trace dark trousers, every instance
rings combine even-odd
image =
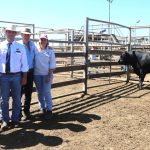
[[[33,77],[34,79],[33,74],[33,69],[30,69],[28,73],[27,74],[27,84],[23,86],[22,85],[21,93],[21,97],[24,93],[25,95],[24,104],[23,108],[24,106],[24,112],[26,113],[30,112],[30,106],[32,93],[33,87]]]

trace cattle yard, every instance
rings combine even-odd
[[[146,76],[142,91],[137,88],[138,78],[135,74],[130,74],[129,68],[121,70],[122,66],[118,64],[118,58],[122,52],[135,50],[142,51],[149,51],[150,45],[150,26],[141,26],[129,27],[115,23],[87,18],[86,17],[85,26],[79,30],[69,29],[50,29],[37,27],[33,24],[13,23],[17,26],[18,30],[26,26],[31,28],[34,34],[32,38],[36,43],[38,40],[39,34],[45,32],[49,37],[49,45],[53,47],[55,50],[57,65],[52,92],[53,98],[53,119],[45,122],[39,114],[36,91],[32,95],[31,111],[34,118],[29,121],[23,121],[18,128],[12,128],[5,132],[0,134],[0,149],[53,149],[70,150],[84,149],[89,150],[93,149],[106,150],[150,150],[150,116],[149,118],[150,108],[149,104],[150,102],[150,91],[150,75]],[[3,32],[4,24],[12,23],[10,22],[1,21],[1,35],[0,39],[2,42],[5,38]],[[18,34],[17,39],[22,38]],[[124,83],[130,79],[128,84]]]

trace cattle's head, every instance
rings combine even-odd
[[[122,65],[129,65],[129,59],[128,61],[129,57],[129,53],[125,51],[125,52],[122,53],[119,59],[118,63]]]

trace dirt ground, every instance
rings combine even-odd
[[[33,94],[33,102],[31,108],[32,113],[34,118],[30,121],[22,121],[18,128],[10,129],[7,131],[0,134],[0,149],[20,149],[51,150],[55,149],[60,150],[150,150],[150,83],[148,82],[145,83],[142,90],[138,90],[136,81],[126,84],[121,80],[116,80],[112,79],[109,84],[108,79],[93,79],[88,82],[89,87],[88,90],[88,94],[83,97],[79,97],[80,94],[73,95],[61,97],[62,94],[68,94],[72,92],[75,92],[81,88],[80,85],[76,85],[64,87],[53,89],[52,93],[54,98],[53,101],[53,111],[54,115],[51,121],[44,121],[40,115],[38,111],[38,106],[37,101],[36,94]]]

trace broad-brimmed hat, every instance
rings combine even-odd
[[[5,28],[5,31],[13,31],[18,32],[16,29],[16,25],[11,24],[9,25]]]
[[[32,32],[31,34],[31,29],[29,28],[25,28],[20,32],[23,34],[30,34],[31,36]]]
[[[48,36],[45,34],[41,34],[40,37],[40,39],[43,38],[48,40]]]

